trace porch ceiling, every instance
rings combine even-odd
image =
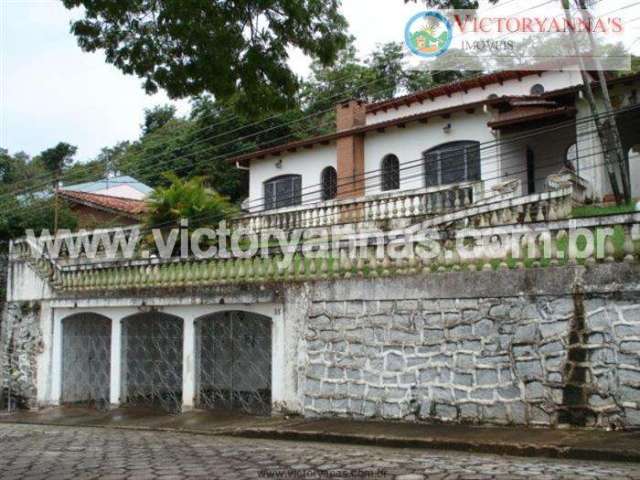
[[[543,120],[572,118],[576,116],[577,111],[575,107],[553,107],[541,105],[534,105],[530,106],[518,106],[509,111],[498,113],[493,121],[488,122],[488,126],[493,129],[499,130],[527,123],[535,122]]]

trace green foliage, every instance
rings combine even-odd
[[[27,229],[32,229],[38,236],[43,229],[47,229],[52,233],[54,229],[53,221],[54,217],[54,203],[52,197],[40,198],[34,195],[20,197],[19,199],[14,197],[3,199],[3,209],[0,213],[0,240],[7,240],[24,236]],[[77,226],[77,222],[75,217],[69,209],[65,205],[61,205],[59,212],[59,228],[74,230]]]
[[[312,113],[332,108],[337,101],[350,97],[362,99],[371,102],[390,99],[399,94],[426,88],[431,85],[431,78],[427,72],[418,72],[407,67],[404,51],[400,43],[392,42],[379,45],[366,61],[358,58],[355,48],[351,42],[340,54],[336,65],[327,67],[317,63],[311,64],[312,76],[304,83],[301,96],[304,100],[302,105],[306,112]]]
[[[142,127],[143,136],[149,134],[159,129],[175,118],[176,111],[176,107],[172,105],[164,105],[160,106],[156,106],[150,109],[144,109],[145,118]]]
[[[58,154],[48,154],[44,159],[40,156],[33,158],[22,152],[11,155],[6,149],[0,149],[0,201],[2,205],[0,212],[0,241],[4,241],[24,235],[26,229],[32,228],[37,234],[43,229],[53,230],[54,209],[51,184],[49,180],[51,174],[45,168],[45,159],[51,161],[51,158],[62,158],[64,164],[68,164],[68,157],[60,153],[71,149],[53,147],[50,151]],[[60,228],[75,228],[78,223],[65,205],[60,208]],[[28,189],[30,193],[22,193]]]
[[[586,205],[575,207],[572,212],[572,217],[576,218],[593,217],[606,215],[623,214],[635,212],[635,202],[631,202],[626,204],[605,206],[593,205]]]
[[[236,211],[227,199],[215,191],[205,186],[204,179],[197,177],[186,180],[181,179],[175,175],[167,174],[167,179],[170,183],[168,187],[157,187],[150,197],[150,205],[148,213],[145,219],[146,228],[158,228],[167,229],[179,227],[182,219],[189,220],[189,228],[210,227],[216,226],[219,222],[227,218]]]
[[[0,148],[0,183],[4,185],[14,183],[23,179],[25,172],[30,161],[29,156],[23,152],[21,152],[10,156],[8,149]]]
[[[71,145],[67,143],[61,142],[55,146],[44,151],[40,155],[40,160],[47,171],[57,176],[61,175],[64,168],[70,165],[73,160],[73,158],[77,151],[77,147]]]
[[[152,93],[163,87],[172,98],[195,96],[207,92],[222,100],[227,100],[238,94],[249,100],[241,104],[252,111],[279,109],[291,106],[298,87],[298,80],[287,64],[289,48],[296,47],[325,65],[334,61],[337,53],[345,44],[347,22],[339,11],[340,0],[276,0],[257,2],[253,0],[220,1],[144,0],[62,0],[66,8],[83,7],[84,18],[74,22],[71,29],[82,49],[89,52],[104,49],[107,61],[127,74],[134,74],[143,78],[146,91]]]

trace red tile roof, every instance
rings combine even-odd
[[[395,108],[426,100],[431,100],[446,95],[452,95],[453,93],[464,92],[474,88],[482,88],[486,86],[510,80],[523,78],[528,76],[541,74],[544,72],[529,70],[516,70],[512,71],[505,71],[487,74],[447,84],[434,87],[430,89],[417,92],[407,95],[367,105],[367,113],[376,113],[381,110],[385,111],[391,108]]]
[[[58,195],[70,201],[84,205],[125,215],[130,217],[137,218],[147,210],[147,203],[143,201],[132,199],[78,191],[61,190]]]
[[[532,101],[537,98],[545,100],[566,95],[574,95],[580,90],[581,86],[573,86],[546,92],[541,97],[523,96],[507,96],[492,98],[466,104],[461,104],[451,107],[395,118],[385,121],[366,125],[350,129],[300,140],[252,151],[248,153],[229,158],[225,161],[232,163],[245,163],[250,160],[264,158],[271,155],[278,155],[288,151],[294,152],[302,148],[311,148],[315,145],[322,144],[326,145],[340,138],[369,132],[418,121],[425,121],[432,117],[442,116],[461,111],[471,111],[476,108],[486,106],[495,106],[502,103],[519,99],[525,102]],[[394,103],[405,104],[408,99],[422,95],[428,95],[430,91],[444,89],[441,94],[446,94],[446,88],[462,90],[472,88],[472,82],[489,84],[529,75],[542,73],[541,71],[526,71],[512,71],[500,72],[446,85],[421,92],[408,96],[368,105],[366,109],[384,109],[383,104],[393,108]],[[610,79],[606,82],[610,85],[632,82],[640,79],[640,74],[635,73],[624,76]],[[598,85],[598,81],[592,81],[594,86]],[[564,112],[570,115],[573,113],[568,111]],[[414,101],[420,101],[417,97]]]
[[[556,107],[534,106],[519,106],[510,111],[498,114],[497,118],[487,123],[490,128],[497,129],[537,120],[560,117],[565,117],[570,118],[575,116],[577,112],[576,108],[572,107]]]

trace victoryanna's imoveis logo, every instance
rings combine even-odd
[[[418,14],[412,17],[407,24],[405,30],[405,41],[409,49],[415,54],[424,57],[436,57],[441,55],[447,51],[451,44],[453,37],[453,29],[450,21],[443,15],[439,12],[427,11]]]

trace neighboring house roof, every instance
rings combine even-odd
[[[146,195],[152,192],[152,188],[130,176],[122,175],[124,176],[116,176],[111,178],[107,178],[96,181],[64,186],[61,190],[69,191],[94,193],[99,192],[103,193],[106,190],[123,186],[128,186]]]
[[[276,156],[286,152],[294,152],[302,148],[310,149],[319,144],[327,145],[331,142],[341,138],[377,130],[382,132],[386,128],[397,126],[401,127],[409,123],[418,121],[424,123],[430,118],[441,116],[446,117],[453,113],[463,111],[473,112],[477,108],[481,108],[485,106],[496,106],[507,101],[532,101],[537,100],[542,101],[567,95],[575,94],[580,90],[581,86],[574,86],[546,92],[540,96],[505,96],[486,99],[474,102],[460,104],[455,106],[399,117],[384,121],[296,141],[254,151],[238,156],[226,159],[231,163],[243,163],[253,159],[261,159],[271,155]],[[640,73],[636,73],[607,80],[608,85],[624,84],[640,80]],[[538,71],[504,72],[490,74],[498,78],[506,79],[508,74],[521,74],[538,74]],[[467,82],[464,81],[436,88],[442,88]],[[555,113],[573,115],[569,110]],[[598,82],[594,80],[593,85],[597,86]]]
[[[59,196],[72,202],[98,209],[138,219],[137,218],[147,210],[147,203],[143,201],[86,192],[63,190],[59,190]]]

